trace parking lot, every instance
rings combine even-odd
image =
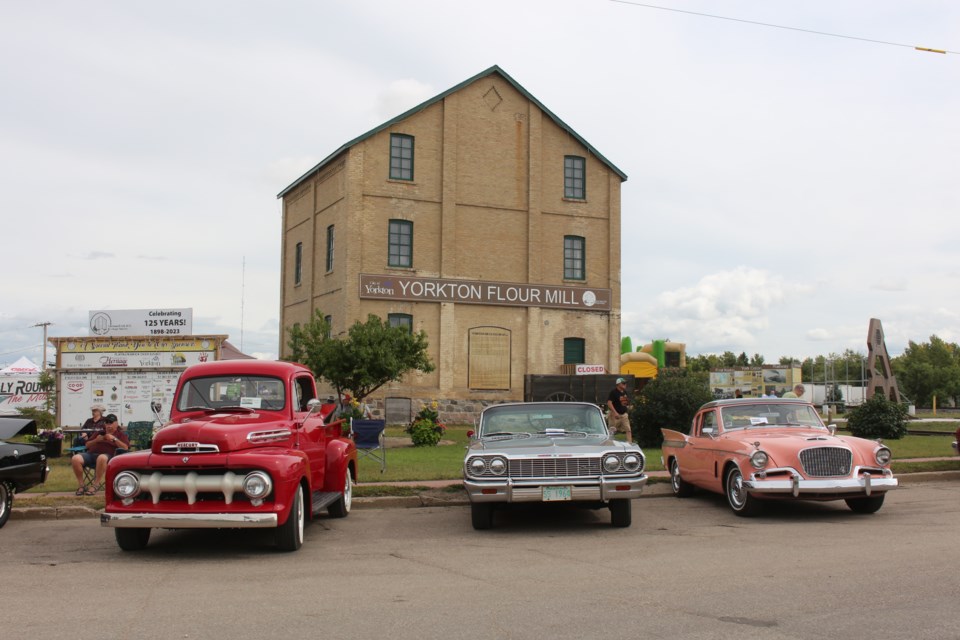
[[[889,495],[883,509],[875,515],[855,515],[840,503],[775,505],[760,518],[744,519],[731,515],[722,497],[703,495],[681,501],[671,497],[642,498],[634,504],[634,526],[622,530],[609,526],[609,511],[534,509],[499,514],[493,531],[473,532],[468,507],[355,510],[347,519],[318,518],[308,528],[304,548],[293,554],[275,552],[269,532],[156,531],[146,552],[122,553],[115,545],[112,531],[100,528],[97,520],[13,521],[0,532],[0,591],[11,637],[52,638],[262,638],[280,635],[334,638],[783,638],[958,638],[957,533],[960,529],[960,481],[907,484]]]

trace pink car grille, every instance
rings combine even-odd
[[[850,474],[852,469],[852,452],[844,448],[832,447],[818,447],[801,451],[799,457],[805,474],[809,477],[845,476]]]
[[[601,474],[601,462],[599,456],[590,458],[545,458],[510,460],[509,465],[509,476],[513,478],[541,478],[564,477],[596,476]]]

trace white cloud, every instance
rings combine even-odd
[[[959,340],[960,278],[953,239],[960,236],[960,202],[954,157],[960,144],[960,83],[949,82],[951,57],[601,1],[563,0],[419,0],[411,4],[372,0],[347,3],[275,2],[198,3],[181,0],[141,5],[105,0],[91,3],[6,3],[0,23],[0,56],[19,63],[0,66],[4,94],[0,132],[0,210],[4,211],[3,257],[31,276],[5,280],[5,299],[18,315],[13,324],[0,322],[0,354],[39,343],[33,322],[52,320],[54,335],[84,334],[88,308],[194,307],[196,332],[223,332],[255,353],[275,353],[278,347],[280,207],[275,194],[346,142],[496,63],[630,177],[622,186],[622,332],[638,341],[664,337],[687,343],[691,353],[758,351],[770,359],[863,348],[869,317],[883,320],[892,354],[912,340]],[[960,42],[960,4],[850,0],[825,10],[820,3],[732,3],[737,17],[837,32],[862,33],[864,15],[871,15],[870,35],[884,41]],[[712,12],[706,0],[686,0],[690,10]],[[578,56],[545,55],[568,49],[575,42]]]
[[[376,114],[379,120],[386,121],[391,119],[441,92],[429,85],[412,78],[391,81],[378,96]]]

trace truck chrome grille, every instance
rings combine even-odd
[[[806,475],[812,477],[845,476],[851,474],[852,462],[852,452],[844,448],[834,447],[818,447],[801,451],[799,455],[801,464]]]
[[[543,478],[566,477],[596,476],[601,474],[601,462],[599,457],[572,457],[570,458],[549,458],[515,459],[509,461],[509,476],[513,478]]]
[[[246,474],[230,471],[200,474],[193,471],[185,473],[165,473],[158,471],[135,472],[139,479],[141,495],[146,494],[155,505],[162,499],[187,499],[188,504],[195,504],[200,496],[219,497],[227,506],[239,498],[246,499],[243,489],[243,482]]]
[[[173,445],[162,445],[161,452],[167,454],[181,454],[186,453],[190,454],[219,453],[219,447],[215,444],[205,444],[193,442],[183,442]]]

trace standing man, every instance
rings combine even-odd
[[[629,420],[628,413],[630,401],[626,391],[626,379],[622,378],[617,378],[615,388],[610,392],[607,402],[607,427],[626,434],[626,442],[632,443],[632,432]]]

